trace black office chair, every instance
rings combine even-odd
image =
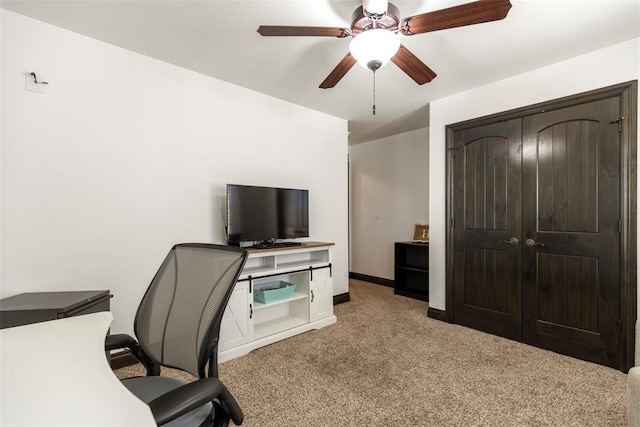
[[[106,340],[106,350],[128,348],[146,368],[148,376],[125,379],[123,383],[131,392],[149,405],[158,425],[181,426],[227,426],[231,419],[237,426],[243,422],[243,413],[235,399],[218,378],[217,361],[219,330],[224,311],[247,256],[246,251],[240,248],[209,244],[178,244],[172,248],[153,279],[140,304],[134,320],[134,330],[138,341],[126,334],[109,335]],[[195,381],[160,376],[160,366],[176,368],[198,377]]]

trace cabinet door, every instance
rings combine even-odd
[[[327,317],[333,314],[333,297],[332,284],[331,269],[328,265],[327,267],[318,269],[313,269],[311,273],[310,290],[309,300],[310,302],[310,322]]]
[[[252,296],[250,292],[249,282],[243,281],[236,284],[227,306],[221,322],[220,333],[219,351],[223,351],[237,346],[243,344],[252,340],[252,331],[253,331],[250,305]]]

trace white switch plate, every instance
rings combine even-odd
[[[25,76],[25,90],[30,91],[38,93],[44,93],[45,84],[36,84],[33,77],[31,75],[27,74]]]

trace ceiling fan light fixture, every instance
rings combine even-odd
[[[369,64],[376,64],[375,70],[386,64],[396,53],[400,46],[400,41],[397,34],[385,29],[371,29],[362,32],[354,37],[350,44],[349,50],[352,56],[357,60],[359,64],[365,68],[372,69]]]

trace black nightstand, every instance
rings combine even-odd
[[[0,300],[0,329],[68,317],[103,311],[110,311],[110,300],[112,296],[109,290],[93,290],[87,291],[46,292],[28,293],[20,294]]]

